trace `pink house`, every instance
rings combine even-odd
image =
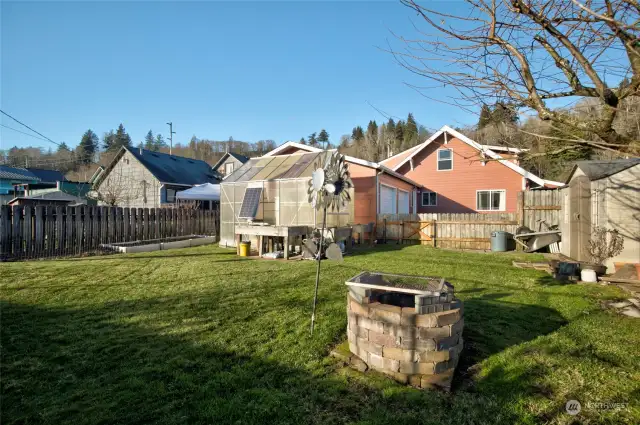
[[[515,212],[518,192],[535,187],[560,187],[562,183],[545,180],[525,170],[518,165],[517,155],[521,150],[505,147],[481,145],[448,126],[445,126],[423,143],[383,161],[379,164],[409,178],[424,187],[418,194],[417,205],[419,213]]]

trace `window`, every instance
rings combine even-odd
[[[483,190],[481,191],[477,191],[477,211],[505,211],[505,198],[506,190]]]
[[[225,175],[230,175],[234,170],[234,164],[232,163],[226,163],[225,166]]]
[[[448,170],[452,170],[453,166],[453,158],[452,149],[440,149],[437,151],[438,155],[438,163],[437,167],[438,171]]]
[[[422,194],[422,206],[437,206],[437,192],[423,191]]]
[[[174,189],[166,189],[166,202],[169,203],[174,203],[175,201],[176,190]]]

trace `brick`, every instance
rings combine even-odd
[[[350,310],[357,315],[367,317],[369,314],[369,307],[365,306],[362,305],[355,300],[354,299],[350,299]]]
[[[457,334],[461,335],[463,331],[464,325],[464,318],[460,318],[458,321],[450,325],[450,335],[454,335]]]
[[[417,329],[414,327],[399,326],[394,324],[390,324],[386,323],[384,326],[384,333],[389,335],[401,337],[404,341],[404,338],[415,339],[417,336]]]
[[[419,327],[428,327],[426,328],[438,326],[437,319],[433,314],[420,314],[415,316],[416,318],[416,326]]]
[[[451,357],[451,350],[445,350],[443,351],[429,351],[417,352],[416,357],[418,362],[439,362],[448,361]]]
[[[378,320],[385,323],[395,324],[399,325],[401,322],[401,317],[400,307],[397,307],[399,311],[390,311],[386,309],[376,308],[370,308],[369,312],[369,316],[371,319]]]
[[[368,334],[368,340],[375,343],[380,344],[384,346],[389,346],[391,347],[400,346],[401,340],[400,336],[394,336],[386,334],[367,330]]]
[[[357,338],[356,341],[358,346],[370,353],[372,353],[378,355],[382,355],[382,345],[378,344],[365,340],[361,338]]]
[[[366,317],[360,316],[358,318],[358,326],[369,330],[374,332],[383,333],[386,325],[382,322],[370,319]]]
[[[384,369],[384,364],[383,357],[379,355],[372,353],[368,352],[368,358],[367,362],[369,367],[376,369]]]
[[[435,313],[435,317],[437,320],[437,326],[443,326],[452,324],[456,322],[460,319],[459,310],[450,310],[450,311],[438,313]]]
[[[399,370],[399,360],[391,359],[387,358],[383,356],[383,364],[385,372],[390,372],[397,373]]]
[[[439,339],[449,337],[451,330],[450,326],[443,326],[445,327],[422,328],[418,328],[418,334],[419,338],[424,339]]]
[[[366,340],[370,339],[369,338],[369,330],[358,326],[356,326],[352,331],[352,333],[356,336]]]
[[[415,298],[415,304],[416,306],[427,305],[433,304],[437,297],[430,296],[426,295],[416,295]]]
[[[437,349],[438,351],[443,350],[447,350],[457,345],[459,340],[459,336],[455,335],[453,336],[452,336],[437,340]]]
[[[380,310],[384,310],[396,313],[401,314],[402,308],[402,307],[397,306],[388,304],[384,304],[380,303],[381,304],[376,305],[376,309]]]
[[[402,308],[402,312],[401,323],[399,323],[403,326],[408,326],[412,327],[415,326],[416,308],[410,307],[404,307],[406,308]]]
[[[406,362],[400,361],[400,365],[399,370],[400,373],[415,374],[429,374],[429,375],[434,373],[434,363],[424,363]]]
[[[416,339],[402,338],[401,347],[406,350],[425,351],[436,351],[436,344],[435,340],[431,339]]]
[[[449,311],[451,309],[451,305],[448,301],[447,303],[443,303],[442,305],[443,307],[443,311]]]
[[[348,315],[348,328],[351,329],[355,329],[357,326],[358,320],[358,316],[353,313],[349,311],[348,311],[347,317]]]
[[[395,360],[408,362],[412,362],[416,360],[415,351],[411,350],[405,350],[400,348],[388,347],[383,347],[383,351],[382,353],[383,357]]]

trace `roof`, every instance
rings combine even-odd
[[[204,183],[182,191],[176,192],[176,198],[180,200],[203,200],[220,201],[220,185],[218,184]]]
[[[640,164],[640,158],[632,158],[628,159],[580,161],[575,164],[568,177],[565,183],[569,183],[576,169],[580,168],[585,175],[592,181],[604,178],[618,173],[633,166]]]
[[[257,158],[252,158],[242,166],[226,178],[223,183],[228,183],[282,179],[291,179],[311,177],[311,173],[315,170],[314,165],[324,160],[324,155],[334,152],[336,150],[325,150],[318,149],[318,152],[302,153],[297,153],[286,155],[265,156]],[[416,187],[423,187],[410,179],[380,164],[348,156],[344,158],[348,162],[376,169],[409,183]]]
[[[541,186],[563,186],[565,183],[543,179],[525,170],[516,164],[510,161],[505,159],[499,154],[488,148],[489,145],[482,145],[474,141],[461,133],[450,127],[445,125],[440,130],[435,133],[424,142],[396,156],[400,156],[406,153],[401,160],[396,162],[391,166],[392,170],[397,171],[405,164],[421,151],[444,134],[448,134],[458,139],[481,152],[487,157],[497,161],[511,169],[517,173]],[[393,157],[383,162],[387,161]]]
[[[0,165],[0,179],[14,180],[29,181],[39,181],[40,179],[35,175],[28,170],[24,168],[11,167],[3,165]]]
[[[27,170],[40,179],[41,182],[51,182],[66,181],[64,174],[59,171],[55,170],[42,169],[36,168],[27,168]]]
[[[106,171],[97,176],[94,183],[99,185],[113,167],[126,151],[130,152],[147,170],[163,184],[170,184],[190,186],[209,182],[218,184],[219,180],[215,175],[211,167],[204,161],[143,149],[122,147],[109,166]]]
[[[59,190],[51,192],[48,192],[40,194],[28,196],[22,196],[12,199],[9,203],[13,202],[16,200],[42,200],[49,201],[70,202],[85,203],[85,200],[83,198],[72,195]]]
[[[286,149],[291,147],[295,148],[309,152],[322,152],[323,149],[291,141],[288,141],[262,156],[275,156]]]
[[[238,161],[243,164],[247,162],[249,158],[243,155],[231,152],[227,152],[221,157],[219,161],[215,163],[212,167],[213,170],[217,170],[218,167],[230,156],[234,158]]]

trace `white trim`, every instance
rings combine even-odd
[[[466,136],[450,127],[446,125],[430,137],[423,143],[417,146],[415,150],[406,158],[392,169],[396,171],[423,149],[434,141],[443,134],[447,133],[457,138],[463,142],[473,147],[479,151],[483,152],[492,159],[496,160],[509,168],[541,186],[544,186],[546,181],[549,184],[553,184],[558,182],[549,182],[533,174],[528,172],[519,166],[503,158],[498,154],[491,150],[484,149],[483,146],[472,140]]]
[[[420,195],[421,197],[421,203],[420,203],[422,207],[434,207],[438,205],[438,196],[437,192],[425,190],[426,191],[421,191]],[[424,194],[426,193],[432,194],[430,193],[432,193],[436,195],[436,203],[432,205],[430,204],[424,204],[424,200],[423,195]]]
[[[504,212],[506,209],[506,189],[480,189],[476,191],[476,211],[489,212],[494,212],[492,211],[500,212]],[[489,209],[479,209],[478,200],[478,192],[489,192]],[[497,209],[491,209],[491,192],[502,192],[503,195],[500,200],[500,208],[496,210]]]
[[[407,152],[417,148],[417,145],[406,150],[389,157],[381,161],[380,162],[381,165],[384,165],[384,163],[393,159],[399,156],[407,153]]]
[[[436,171],[452,171],[453,169],[453,149],[451,148],[439,148],[441,149],[437,149],[437,164]],[[451,155],[450,159],[451,163],[451,168],[447,169],[441,169],[439,168],[439,164],[441,160],[440,157],[440,152],[443,151],[449,151]],[[441,161],[445,161],[447,160],[443,160]]]
[[[290,147],[294,147],[301,150],[306,150],[310,153],[318,152],[322,152],[324,150],[319,148],[291,141],[288,141],[277,147],[271,151],[263,155],[263,157],[272,156],[276,156],[280,152]]]
[[[518,153],[527,152],[530,150],[528,149],[523,149],[512,147],[505,146],[489,145],[483,144],[485,145],[481,145],[485,150],[489,150],[506,152],[511,153]]]

